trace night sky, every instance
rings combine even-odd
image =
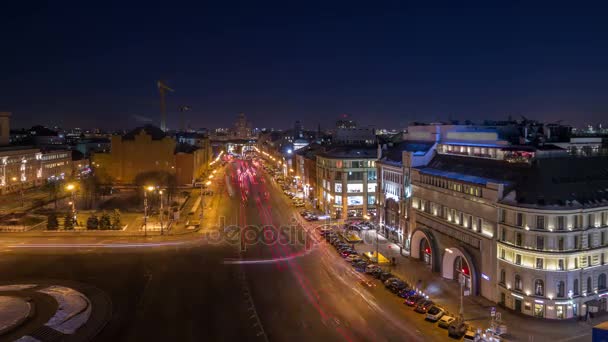
[[[473,2],[451,1],[432,7],[422,7],[427,1],[316,2],[287,0],[279,2],[247,1],[242,3],[225,1],[179,5],[176,1],[147,2],[131,7],[121,3],[90,6],[88,1],[72,4],[41,5],[27,1],[14,1],[0,6],[4,18],[0,24],[0,111],[14,112],[13,127],[21,127],[35,124],[108,128],[133,127],[151,119],[158,123],[159,113],[156,80],[161,78],[177,90],[167,98],[173,128],[177,125],[176,114],[179,104],[193,107],[188,119],[194,128],[230,126],[239,112],[245,112],[255,127],[291,127],[296,119],[302,120],[306,128],[329,127],[340,114],[347,113],[362,124],[396,128],[415,120],[480,119],[506,119],[508,115],[551,121],[563,120],[573,125],[596,124],[608,117],[608,8],[581,2],[569,2],[573,7],[559,6],[557,2],[511,1],[484,1],[472,6]]]

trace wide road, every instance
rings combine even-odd
[[[367,276],[356,272],[325,242],[315,243],[297,223],[297,215],[273,180],[249,162],[238,160],[227,165],[224,174],[219,173],[219,186],[223,194],[212,206],[206,218],[207,227],[192,238],[196,243],[160,248],[104,248],[55,249],[39,248],[9,250],[0,257],[0,280],[20,283],[52,279],[76,281],[98,287],[109,295],[113,303],[113,317],[96,340],[109,341],[169,340],[173,341],[222,340],[282,341],[287,340],[402,341],[447,341],[447,332],[427,322],[374,280],[378,286],[370,288],[361,283]],[[277,227],[290,227],[277,236]],[[229,233],[217,239],[217,231]]]

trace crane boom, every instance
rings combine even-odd
[[[159,90],[160,100],[160,106],[161,116],[160,129],[165,133],[167,129],[166,124],[166,118],[167,114],[166,111],[166,107],[165,96],[167,91],[172,92],[174,92],[174,90],[166,85],[162,80],[158,80],[157,82],[157,86]]]

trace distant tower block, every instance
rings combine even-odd
[[[10,119],[11,113],[9,112],[0,112],[0,146],[4,146],[9,144],[10,132]]]

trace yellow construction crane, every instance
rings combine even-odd
[[[165,95],[167,91],[172,92],[174,92],[174,90],[166,85],[162,80],[157,81],[160,97],[160,101],[161,119],[160,127],[162,131],[166,132],[167,129],[166,124],[166,115],[167,117],[166,108]]]

